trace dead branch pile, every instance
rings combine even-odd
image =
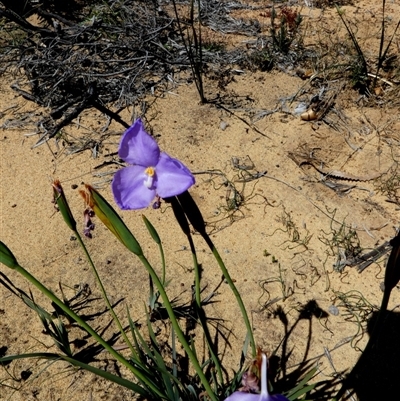
[[[53,137],[87,108],[94,107],[125,125],[118,116],[118,111],[130,105],[134,105],[148,93],[172,78],[175,71],[190,68],[187,50],[182,41],[172,8],[172,0],[115,0],[99,1],[66,0],[60,3],[47,0],[39,2],[32,0],[3,0],[0,4],[0,18],[3,17],[1,40],[3,64],[14,64],[25,79],[18,79],[11,87],[25,98],[49,109],[49,115],[37,124],[43,134],[39,144]],[[231,13],[236,10],[265,8],[265,4],[253,6],[236,0],[201,0],[201,24],[221,34],[233,33],[261,38],[259,21],[234,18]],[[245,48],[209,52],[205,47],[203,53],[204,72],[207,63],[215,65],[215,70],[229,64],[245,65],[248,57]],[[3,47],[7,24],[18,27],[20,34],[12,35],[12,40]],[[190,6],[190,0],[175,1],[183,11],[181,23],[186,24],[184,13]],[[265,58],[263,44],[261,56]],[[114,108],[117,112],[112,112],[109,108]]]
[[[29,86],[21,88],[16,83],[12,87],[26,98],[51,109],[50,117],[41,123],[50,138],[62,127],[67,124],[87,107],[105,108],[109,103],[120,109],[132,104],[151,87],[162,81],[171,70],[171,65],[185,62],[173,44],[174,30],[173,21],[167,14],[158,12],[153,2],[119,1],[104,2],[88,10],[89,13],[76,23],[54,13],[39,8],[35,12],[44,22],[38,27],[21,18],[20,26],[29,34],[19,45],[18,54],[18,67],[28,78]],[[11,11],[5,10],[4,15],[8,16]],[[19,20],[14,16],[14,23]]]
[[[24,31],[25,35],[20,35],[19,40],[8,43],[9,50],[3,49],[3,54],[14,55],[13,62],[27,79],[19,80],[12,84],[12,88],[25,98],[50,109],[49,115],[37,124],[44,133],[40,143],[54,136],[60,129],[68,124],[86,108],[95,107],[118,121],[118,114],[110,112],[111,105],[119,110],[138,101],[144,95],[166,80],[176,68],[184,69],[189,68],[188,57],[178,32],[173,13],[168,14],[169,1],[112,0],[99,2],[94,0],[83,5],[78,1],[69,3],[71,9],[58,12],[56,6],[35,6],[33,1],[24,2],[30,6],[28,14],[15,2],[3,1],[0,5],[0,15]],[[216,23],[216,16],[227,15],[231,9],[237,7],[239,3],[209,0],[202,2],[205,21]],[[226,62],[225,56],[205,53],[203,61]],[[230,23],[234,25],[237,31],[244,31],[250,27],[231,19]],[[28,15],[34,15],[37,19],[32,23]],[[188,6],[188,1],[179,3],[184,7]]]

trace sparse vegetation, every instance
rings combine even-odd
[[[354,86],[355,87],[364,93],[368,90],[373,91],[376,87],[379,74],[384,62],[386,61],[393,40],[400,25],[400,18],[394,29],[392,36],[390,37],[386,46],[384,44],[386,39],[385,18],[385,10],[386,0],[382,0],[382,18],[380,40],[377,65],[372,68],[369,66],[355,34],[346,20],[344,16],[344,12],[336,6],[338,14],[344,25],[353,43],[356,52],[356,56],[351,66],[351,79]]]
[[[346,265],[351,264],[356,257],[362,252],[362,249],[358,235],[356,230],[347,224],[346,225],[345,219],[336,229],[335,217],[336,211],[332,212],[331,232],[328,233],[323,232],[319,238],[321,242],[327,245],[327,255],[336,257],[336,260],[334,264],[334,269],[339,272],[343,272]]]

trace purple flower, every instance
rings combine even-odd
[[[268,391],[267,374],[267,358],[265,354],[262,354],[261,377],[261,393],[259,394],[250,393],[241,391],[237,391],[230,395],[225,401],[289,401],[287,398],[280,394],[270,395]]]
[[[187,167],[182,164],[179,160],[172,158],[164,152],[161,152],[155,140],[146,132],[140,119],[138,119],[123,135],[120,143],[118,152],[121,159],[132,165],[116,172],[112,184],[112,189],[115,201],[120,208],[124,210],[138,209],[147,207],[156,196],[163,198],[173,197],[184,192],[195,183],[195,179]]]

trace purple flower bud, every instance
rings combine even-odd
[[[290,401],[282,395],[278,394],[274,395],[270,395],[268,391],[267,372],[267,358],[265,354],[262,354],[261,377],[261,393],[259,394],[249,393],[251,392],[237,391],[224,400],[227,401]]]
[[[83,231],[83,232],[85,236],[86,237],[90,239],[92,239],[92,235],[90,231],[90,229],[85,228]]]
[[[84,228],[83,232],[86,237],[91,239],[92,237],[91,230],[92,232],[95,228],[95,224],[91,221],[91,217],[94,217],[95,213],[94,214],[93,210],[87,208],[87,209],[84,210]]]
[[[259,380],[257,376],[253,373],[250,371],[248,372],[244,372],[242,376],[242,386],[244,386],[240,388],[240,391],[250,392],[251,393],[255,393],[260,391]]]
[[[155,209],[159,209],[161,206],[161,198],[158,196],[156,196],[156,201],[153,203],[152,208]]]

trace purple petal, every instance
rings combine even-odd
[[[227,398],[226,397],[225,401],[261,401],[262,399],[260,394],[254,394],[240,391],[236,391]],[[262,400],[265,401],[267,400]]]
[[[124,134],[121,139],[118,152],[120,158],[130,164],[134,164],[145,167],[156,166],[160,156],[160,150],[155,140],[146,132],[140,119],[138,119]]]
[[[156,193],[155,189],[148,189],[144,184],[144,182],[147,177],[144,171],[145,169],[140,166],[128,166],[116,172],[112,184],[112,190],[115,201],[122,210],[128,210],[139,209],[147,207],[155,197]]]
[[[192,186],[195,182],[195,180],[189,169],[185,166],[179,160],[172,158],[164,152],[162,152],[156,168],[156,173],[158,181],[157,184],[157,193],[160,197],[165,198],[178,195],[182,193]]]
[[[282,395],[278,394],[274,395],[264,394],[255,394],[238,391],[237,391],[230,395],[227,399],[226,397],[225,401],[289,401],[287,398]]]
[[[290,401],[286,397],[280,394],[274,394],[276,395],[271,395],[269,396],[269,400],[267,401]]]

